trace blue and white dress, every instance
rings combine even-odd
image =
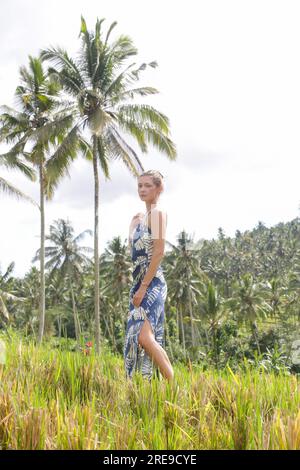
[[[150,322],[156,341],[163,347],[164,331],[164,305],[167,294],[167,285],[163,273],[161,265],[158,266],[156,273],[146,290],[144,297],[139,307],[135,307],[132,302],[132,298],[139,288],[151,261],[153,249],[153,240],[150,227],[144,222],[145,218],[136,227],[130,240],[131,253],[131,257],[133,265],[133,284],[130,290],[129,307],[125,336],[124,353],[124,360],[126,377],[132,379],[133,373],[137,370],[141,372],[143,377],[151,380],[153,372],[153,362],[138,342],[139,333],[146,318]]]

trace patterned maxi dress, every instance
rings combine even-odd
[[[126,329],[124,349],[124,360],[126,377],[132,379],[133,373],[137,370],[141,372],[143,377],[151,380],[153,372],[153,362],[138,342],[139,334],[145,319],[147,318],[151,325],[153,333],[157,342],[163,347],[164,325],[164,305],[167,294],[167,285],[163,273],[161,265],[158,266],[156,273],[146,290],[144,297],[139,307],[135,307],[132,302],[132,298],[140,286],[151,260],[153,249],[153,241],[150,227],[144,221],[145,217],[136,227],[130,241],[131,253],[131,257],[133,265],[133,284],[130,290],[129,303],[129,308]]]

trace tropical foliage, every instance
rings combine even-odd
[[[29,67],[20,67],[20,83],[15,92],[17,108],[2,106],[0,117],[0,143],[9,147],[0,157],[0,168],[18,171],[39,184],[39,205],[1,175],[0,192],[29,201],[40,216],[40,246],[32,255],[32,263],[39,262],[39,267],[31,266],[22,278],[14,277],[14,259],[6,267],[0,266],[0,445],[2,449],[115,449],[179,448],[300,449],[299,387],[300,359],[296,346],[300,343],[300,217],[268,228],[261,221],[251,230],[237,230],[234,237],[228,237],[220,226],[216,239],[195,241],[185,230],[178,234],[176,243],[165,242],[167,250],[162,265],[168,288],[168,295],[165,304],[165,348],[175,367],[176,382],[165,387],[155,378],[152,384],[144,384],[137,373],[132,386],[126,387],[123,366],[123,347],[132,278],[131,255],[128,242],[116,234],[108,243],[103,253],[99,254],[99,173],[109,180],[111,162],[119,161],[135,179],[143,168],[141,159],[128,138],[145,154],[151,145],[170,160],[176,160],[176,146],[171,139],[169,118],[149,104],[135,102],[138,97],[146,98],[159,92],[154,87],[136,85],[146,67],[156,68],[157,62],[126,64],[138,52],[130,38],[122,34],[112,42],[110,36],[117,23],[112,23],[104,35],[103,20],[97,20],[94,31],[88,30],[85,20],[81,18],[81,46],[75,59],[61,46],[45,48],[37,58],[29,56]],[[71,220],[63,218],[52,221],[46,234],[47,201],[52,198],[74,160],[81,155],[92,165],[94,189],[94,226],[76,235]],[[84,246],[88,235],[94,237],[94,247]],[[7,344],[7,363],[3,363],[3,344]]]

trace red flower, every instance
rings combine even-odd
[[[86,347],[91,348],[92,346],[92,342],[90,341],[86,343]]]

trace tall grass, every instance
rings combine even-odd
[[[94,353],[86,357],[79,352],[70,352],[53,349],[47,344],[39,347],[15,335],[6,336],[1,334],[6,346],[6,363],[0,366],[0,448],[5,449],[300,449],[300,389],[298,376],[282,373],[267,373],[263,368],[257,369],[246,362],[235,373],[228,367],[222,371],[204,370],[198,365],[175,365],[175,382],[170,384],[155,377],[150,384],[137,373],[131,383],[125,380],[122,358],[114,356],[105,348],[98,358]]]

